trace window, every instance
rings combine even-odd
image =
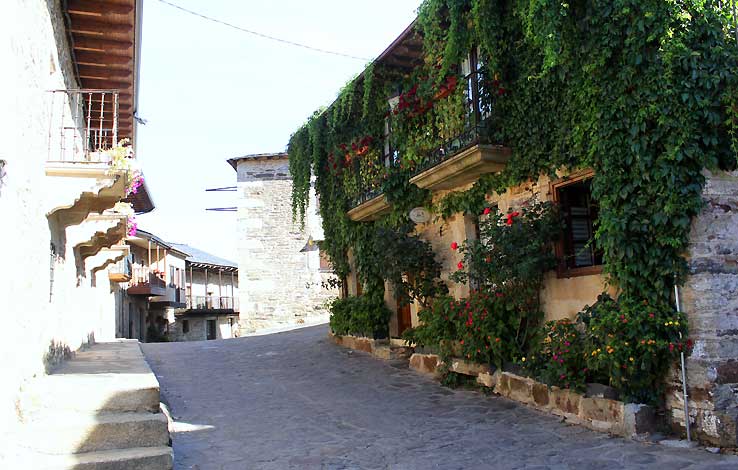
[[[189,325],[189,321],[187,320],[183,320],[182,326],[182,330],[184,334],[190,333],[189,332],[190,330]]]
[[[319,253],[319,270],[322,272],[332,272],[333,270],[329,257],[326,251],[320,250]]]
[[[489,101],[486,97],[488,91],[484,86],[484,62],[478,47],[474,47],[461,64],[461,74],[466,82],[465,84],[465,92],[467,103],[467,109],[473,125],[478,125],[490,116],[491,112]]]
[[[170,266],[169,281],[169,286],[171,287],[175,287],[177,282],[176,271],[174,266]]]
[[[595,244],[594,236],[598,217],[598,207],[591,195],[591,172],[585,172],[553,185],[553,192],[555,200],[559,205],[565,226],[562,238],[557,249],[557,256],[560,260],[559,273],[566,276],[580,274],[593,274],[599,272],[603,261],[602,252]]]
[[[391,121],[389,117],[384,119],[383,138],[383,157],[382,162],[384,166],[388,168],[396,166],[399,160],[399,153],[392,146],[392,132]]]

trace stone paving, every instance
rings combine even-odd
[[[150,344],[143,345],[144,353],[160,381],[162,393],[177,423],[173,438],[176,469],[567,469],[614,469],[631,468],[692,469],[738,469],[738,457],[712,454],[700,449],[676,449],[624,440],[563,423],[558,419],[507,400],[473,391],[451,390],[396,363],[388,363],[364,354],[343,349],[328,340],[325,325],[272,335],[216,341]]]

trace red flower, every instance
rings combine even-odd
[[[460,262],[457,264],[457,268],[460,270],[464,268],[464,266],[462,262]]]
[[[656,316],[652,313],[649,313],[649,318],[653,318]]]
[[[462,340],[464,339],[460,340],[460,344],[464,345],[462,344],[464,344],[464,340]]]
[[[516,212],[509,213],[507,216],[506,225],[511,226],[513,222],[513,218],[516,217],[517,217],[521,214],[519,212],[515,211]]]
[[[674,344],[673,343],[669,343],[669,348],[670,352],[673,352],[674,348]]]
[[[452,250],[457,250],[458,248],[458,243],[456,242],[452,242],[451,245],[450,244]]]
[[[492,210],[488,207],[486,207],[483,212],[483,215],[488,215],[491,211]]]

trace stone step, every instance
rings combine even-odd
[[[159,412],[159,383],[145,361],[137,341],[129,340],[119,340],[112,342],[95,344],[88,350],[76,353],[73,359],[65,362],[51,374],[32,381],[22,392],[19,409],[23,421],[32,420],[34,414],[44,415],[52,411],[65,411],[88,412],[96,414],[108,412]]]
[[[37,470],[129,470],[133,469],[140,470],[169,470],[173,468],[173,455],[171,447],[161,446],[111,450],[73,454],[35,456],[24,462],[18,468],[25,468]]]
[[[20,410],[24,421],[33,420],[36,415],[44,415],[50,411],[68,411],[85,412],[98,414],[108,412],[158,412],[160,398],[159,385],[153,374],[114,374],[50,375],[39,379],[23,393],[20,402]]]
[[[169,440],[166,416],[162,413],[135,412],[92,415],[68,413],[51,413],[42,419],[21,425],[19,433],[15,436],[28,450],[50,454],[70,454],[128,448],[168,446]]]

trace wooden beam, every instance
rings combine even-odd
[[[111,33],[126,34],[132,32],[133,28],[132,24],[126,23],[122,24],[103,21],[98,21],[87,19],[78,18],[71,21],[69,30],[73,33],[89,36],[102,37]]]
[[[125,53],[132,52],[133,41],[92,38],[83,36],[74,36],[74,50],[80,50],[93,51],[109,53],[112,52],[118,52]]]
[[[78,64],[82,65],[106,67],[117,66],[131,67],[133,62],[133,57],[130,55],[117,55],[91,50],[80,50],[75,53],[75,59]]]
[[[112,79],[123,78],[127,79],[132,78],[132,71],[124,69],[114,69],[98,67],[91,67],[83,65],[79,65],[78,69],[80,78]]]
[[[100,1],[70,0],[67,3],[67,12],[71,14],[90,16],[95,16],[99,17],[107,14],[128,15],[134,10],[134,4],[123,5],[125,4],[116,4]]]

